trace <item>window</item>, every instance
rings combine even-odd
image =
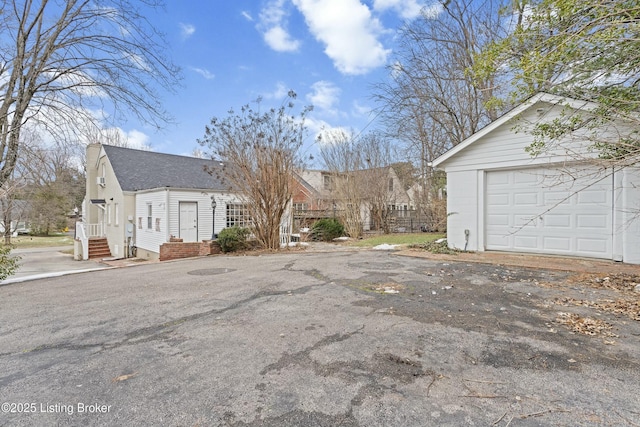
[[[251,223],[251,219],[247,210],[246,205],[240,204],[226,204],[226,226],[227,228],[235,226],[244,227],[248,227]]]
[[[151,203],[147,203],[147,229],[153,229],[153,225],[152,216],[153,212]]]
[[[107,224],[110,225],[111,225],[112,220],[111,219],[112,217],[111,204],[107,204]]]
[[[332,184],[331,176],[329,175],[323,175],[323,185],[325,190],[331,190]]]
[[[389,192],[393,192],[394,187],[394,183],[393,178],[390,178],[388,182],[388,190]]]
[[[119,224],[119,205],[120,204],[116,203],[114,205],[114,222],[117,227]]]
[[[293,203],[293,207],[294,211],[304,211],[308,210],[308,205],[305,203]]]

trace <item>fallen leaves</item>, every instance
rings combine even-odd
[[[559,312],[555,322],[569,327],[574,332],[592,336],[615,337],[619,337],[612,332],[613,326],[603,320],[580,316],[574,313]]]
[[[569,306],[570,305],[586,307],[612,313],[618,315],[623,315],[628,317],[633,320],[640,321],[640,300],[629,299],[609,300],[592,301],[573,299],[575,298],[558,298],[553,302],[557,305]]]

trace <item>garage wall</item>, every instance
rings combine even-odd
[[[475,170],[468,171],[452,172],[447,174],[447,210],[448,214],[447,221],[447,238],[449,246],[454,248],[461,249],[465,249],[465,230],[469,230],[469,241],[466,249],[473,251],[481,250],[483,243],[478,222],[482,220],[483,215],[478,216],[478,207],[482,205],[481,192],[477,188],[483,184],[479,177],[479,173]]]
[[[621,209],[622,213],[622,222],[615,224],[615,232],[622,237],[622,247],[623,261],[635,264],[640,264],[640,167],[633,168],[629,167],[624,170],[622,174],[622,181],[621,196],[623,209]]]

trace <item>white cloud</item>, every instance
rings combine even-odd
[[[241,13],[244,18],[248,21],[253,22],[254,20],[254,19],[249,12],[245,11],[242,11]]]
[[[275,26],[264,32],[263,36],[266,43],[274,50],[281,52],[294,52],[298,50],[300,46],[300,42],[298,40],[294,40],[286,30],[280,26]]]
[[[317,133],[316,140],[320,146],[327,145],[338,145],[342,143],[350,140],[352,136],[352,132],[344,127],[325,127]]]
[[[281,52],[293,52],[298,50],[300,46],[300,41],[293,38],[288,32],[286,28],[288,14],[285,8],[285,0],[271,0],[260,13],[260,21],[256,28],[263,33],[264,39],[268,46],[274,50]]]
[[[304,16],[309,29],[316,39],[325,44],[325,54],[333,60],[335,66],[342,73],[352,75],[364,74],[375,68],[382,66],[386,63],[390,50],[385,48],[377,38],[384,30],[379,20],[373,17],[369,8],[358,0],[293,0],[294,4]]]
[[[328,112],[335,113],[333,109],[336,103],[338,103],[341,90],[331,82],[325,81],[318,81],[311,86],[312,92],[306,95],[307,100],[315,107]]]
[[[183,39],[187,39],[195,33],[196,29],[192,24],[179,23],[179,24],[181,31],[181,35]]]
[[[382,12],[392,8],[401,18],[410,20],[416,18],[420,15],[421,11],[427,16],[434,17],[438,15],[442,10],[442,5],[438,2],[432,2],[427,6],[424,2],[417,0],[374,0],[373,5],[374,10]]]
[[[120,132],[122,132],[125,139],[127,143],[128,147],[132,148],[150,150],[149,140],[149,136],[142,132],[134,129],[127,132],[122,130],[118,128]]]
[[[283,100],[287,95],[290,89],[282,82],[278,82],[275,89],[271,92],[268,92],[261,95],[264,99],[273,100],[271,99],[278,100]]]
[[[214,79],[215,77],[215,75],[209,71],[205,69],[194,67],[190,67],[191,70],[199,74],[203,77],[208,80]]]

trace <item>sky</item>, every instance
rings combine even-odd
[[[212,117],[226,118],[231,107],[236,109],[261,97],[264,107],[279,106],[289,90],[297,92],[297,106],[313,105],[314,109],[306,121],[309,135],[304,149],[313,153],[315,136],[323,129],[341,128],[358,132],[370,130],[376,127],[375,103],[372,97],[374,85],[384,80],[388,73],[386,66],[391,63],[398,29],[405,22],[415,19],[423,8],[428,11],[439,8],[433,0],[219,0],[199,1],[167,0],[166,7],[148,18],[167,37],[167,54],[182,70],[182,83],[173,94],[159,93],[164,105],[176,122],[159,132],[135,122],[122,123],[121,128],[129,138],[131,146],[147,145],[154,151],[185,155],[192,154]]]

